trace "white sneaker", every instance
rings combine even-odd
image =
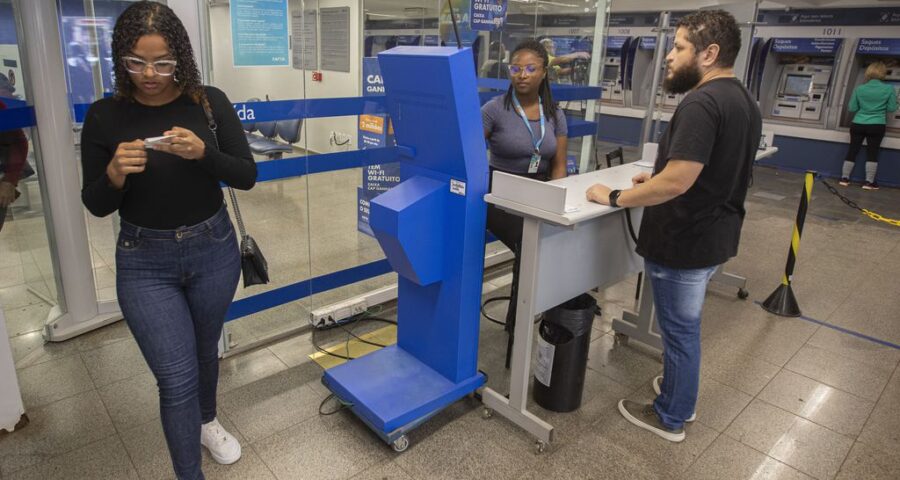
[[[241,456],[241,447],[236,438],[226,431],[216,418],[212,421],[201,426],[201,444],[208,449],[209,453],[216,462],[220,464],[227,465],[237,462]]]
[[[664,376],[656,376],[653,381],[653,389],[657,396],[661,394],[661,384]],[[686,422],[694,422],[696,419],[696,412],[694,412],[689,418],[684,421]]]

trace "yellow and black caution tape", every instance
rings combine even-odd
[[[833,194],[839,198],[844,203],[850,207],[860,211],[861,213],[874,220],[898,227],[900,227],[900,220],[888,218],[881,215],[870,210],[859,207],[855,202],[840,194],[834,187],[824,180],[820,180],[823,185]]]

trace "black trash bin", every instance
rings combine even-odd
[[[593,320],[595,314],[596,300],[588,294],[583,294],[548,311],[540,324],[538,346],[538,356],[534,371],[533,395],[536,402],[545,409],[558,412],[569,412],[578,408],[581,404]]]

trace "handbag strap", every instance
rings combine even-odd
[[[242,239],[247,236],[235,191],[232,187],[228,186],[227,188],[232,202],[236,221],[237,223],[239,232]],[[211,112],[205,102],[201,102],[205,114],[207,119],[209,128],[215,140],[217,149],[220,149],[217,133],[217,125]]]

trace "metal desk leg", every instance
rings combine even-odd
[[[711,281],[738,288],[738,292],[737,294],[740,299],[745,299],[750,295],[746,289],[747,283],[747,278],[725,272],[723,265],[719,265],[710,280]]]
[[[617,342],[624,343],[631,339],[662,351],[662,343],[660,334],[656,331],[655,312],[651,285],[648,274],[642,275],[641,295],[638,312],[623,311],[623,319],[614,319],[612,326],[616,333],[615,337]]]
[[[482,401],[487,409],[485,413],[489,415],[491,410],[506,418],[538,438],[537,447],[539,453],[552,440],[553,426],[526,410],[529,386],[533,336],[534,300],[534,295],[537,290],[539,277],[538,266],[540,242],[540,221],[525,216],[523,227],[523,236],[518,292],[518,302],[516,306],[516,324],[514,332],[514,344],[511,373],[511,388],[509,398],[489,388],[485,388],[482,394]]]

